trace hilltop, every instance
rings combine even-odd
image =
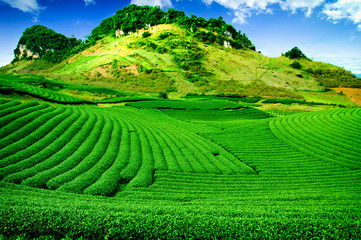
[[[100,25],[94,29],[88,39],[83,42],[74,38],[68,38],[42,26],[36,25],[26,30],[14,52],[15,56],[13,63],[2,68],[0,73],[28,73],[37,74],[74,83],[102,86],[134,92],[149,93],[165,92],[170,95],[181,96],[192,93],[197,94],[235,95],[239,97],[285,97],[297,99],[305,99],[299,90],[322,91],[336,87],[361,87],[361,80],[342,68],[329,64],[312,61],[306,57],[294,59],[286,55],[275,58],[267,57],[256,51],[256,48],[246,35],[225,22],[222,18],[206,19],[192,15],[188,17],[184,12],[170,9],[166,12],[157,7],[131,5],[119,11],[114,15],[102,21]],[[42,32],[46,39],[38,37]]]

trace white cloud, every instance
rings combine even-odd
[[[205,3],[208,5],[212,4],[214,2],[219,4],[227,8],[229,8],[235,10],[239,10],[239,9],[244,7],[255,10],[266,10],[267,7],[272,4],[277,3],[281,0],[203,0],[201,1]]]
[[[243,24],[247,23],[247,18],[251,17],[254,14],[259,14],[263,13],[269,14],[273,14],[273,8],[276,4],[280,6],[282,10],[291,12],[294,14],[299,10],[303,11],[306,17],[311,17],[312,14],[315,8],[323,6],[324,8],[324,12],[329,18],[335,22],[346,18],[351,20],[358,24],[358,28],[361,32],[361,0],[339,0],[335,3],[326,3],[326,0],[200,0],[208,6],[214,3],[218,4],[233,11],[234,16],[233,23]],[[146,1],[144,0],[132,0],[135,1]]]
[[[242,9],[238,10],[233,14],[235,14],[235,18],[232,21],[232,23],[245,24],[247,23],[246,19],[250,16],[251,16],[251,12],[249,10],[245,9],[241,10]]]
[[[171,0],[132,0],[131,3],[131,4],[135,4],[141,6],[145,5],[154,6],[160,6],[162,8],[169,8],[173,6]]]
[[[358,53],[359,52],[357,46],[355,49],[355,44],[345,42],[345,46],[341,47],[337,47],[333,44],[322,43],[316,44],[312,44],[306,49],[312,54],[307,54],[307,56],[311,57],[316,61],[324,62],[326,63],[330,63],[337,66],[342,67],[354,73],[361,72],[361,68],[360,61],[361,63],[361,58]]]
[[[213,0],[200,0],[203,2],[207,5],[211,5],[213,2]]]
[[[247,23],[247,18],[251,16],[254,12],[255,14],[266,13],[271,14],[272,12],[270,6],[279,2],[281,0],[200,0],[203,2],[207,5],[211,5],[213,3],[218,3],[218,4],[234,11],[235,18],[234,18],[232,22],[234,23],[245,24]]]
[[[16,8],[24,12],[33,13],[37,13],[41,11],[39,10],[45,9],[39,5],[37,1],[38,0],[0,0],[0,1],[4,2],[8,4],[13,8]]]
[[[314,8],[322,5],[326,0],[200,0],[207,5],[211,5],[213,3],[217,3],[225,7],[234,11],[235,17],[233,20],[233,23],[237,23],[244,24],[248,22],[245,20],[254,14],[262,14],[260,13],[273,14],[272,5],[279,4],[283,11],[292,11],[293,14],[299,9],[304,10],[307,17],[310,17],[312,13]]]
[[[288,10],[293,12],[291,13],[297,13],[295,12],[299,9],[304,10],[306,17],[310,17],[313,11],[313,9],[317,7],[322,5],[325,1],[326,0],[286,0],[281,2],[280,1],[280,5],[283,10]]]
[[[20,10],[26,13],[31,13],[32,15],[32,22],[36,23],[37,21],[38,23],[38,19],[40,11],[45,9],[45,7],[40,6],[37,1],[38,0],[0,0],[0,1],[4,2],[8,4],[13,8],[15,8]]]
[[[357,24],[357,27],[360,32],[361,30],[361,0],[338,0],[336,1],[338,2],[325,4],[323,11],[323,12],[327,17],[327,18],[335,23],[337,23],[342,20],[347,20],[351,21],[355,24]]]
[[[92,5],[93,3],[93,5],[97,3],[93,0],[84,0],[85,4],[85,6]]]
[[[325,57],[324,59],[321,58],[322,61],[327,62],[328,62],[337,66],[343,67],[348,70],[356,74],[359,74],[361,71],[360,65],[361,59],[360,57],[350,57],[342,55],[338,55],[338,56]]]

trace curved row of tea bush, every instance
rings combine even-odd
[[[21,83],[18,83],[14,81],[11,82],[7,80],[1,79],[0,80],[0,91],[4,94],[9,94],[13,92],[17,93],[21,95],[27,95],[42,99],[46,101],[57,103],[66,104],[81,104],[85,103],[89,104],[93,104],[92,102],[76,97],[68,95],[47,89]]]
[[[0,127],[2,127],[9,123],[10,123],[21,117],[26,115],[32,112],[35,112],[47,107],[49,106],[46,104],[39,104],[35,102],[29,102],[19,105],[17,105],[13,107],[6,108],[0,111],[0,117],[2,117],[2,121],[0,123]]]
[[[59,93],[59,91],[64,90],[81,92],[85,92],[98,95],[103,96],[111,97],[116,99],[116,97],[123,98],[139,98],[128,92],[122,92],[109,88],[96,86],[92,85],[82,84],[77,84],[51,79],[46,78],[42,76],[30,74],[0,74],[0,83],[4,84],[9,83],[17,85],[26,86],[31,86],[39,88],[43,90],[50,90],[58,94],[66,95],[67,97],[74,98],[65,94]],[[3,86],[3,89],[0,84],[0,91],[11,93],[11,88]],[[85,101],[82,99],[76,98],[78,102],[78,100]],[[91,104],[92,102],[87,101],[86,103]]]
[[[318,159],[336,164],[352,169],[361,169],[361,150],[359,146],[361,145],[361,137],[360,133],[361,129],[361,108],[354,108],[352,109],[338,109],[313,113],[292,115],[287,117],[276,119],[270,122],[271,129],[277,137],[294,148]]]
[[[263,99],[261,98],[251,98],[235,96],[231,96],[213,95],[195,94],[190,94],[192,93],[188,94],[187,93],[186,99],[212,99],[225,100],[239,102],[254,104]]]
[[[265,112],[266,112],[272,116],[279,117],[286,116],[299,113],[303,113],[300,111],[290,111],[278,110],[272,109],[274,110],[265,110]]]
[[[293,104],[310,105],[310,106],[317,105],[331,105],[335,106],[338,104],[329,104],[318,102],[308,102],[304,100],[287,99],[279,98],[269,98],[265,100],[262,103],[272,104],[276,103],[287,104]]]
[[[310,156],[293,148],[273,134],[269,127],[269,122],[274,120],[256,120],[238,121],[239,126],[212,133],[203,133],[202,135],[220,145],[248,165],[253,167],[257,171],[258,175],[233,175],[197,172],[198,173],[157,170],[154,176],[154,184],[147,188],[137,189],[129,189],[116,195],[125,198],[136,196],[140,199],[171,199],[175,201],[213,201],[217,199],[231,202],[239,199],[248,200],[253,202],[262,201],[267,205],[269,199],[287,199],[301,202],[305,199],[336,197],[346,193],[353,194],[361,191],[359,185],[360,171],[352,170],[326,162],[321,161],[315,157]]]
[[[172,117],[185,121],[198,122],[204,121],[208,123],[212,121],[222,122],[229,121],[239,120],[252,119],[258,119],[267,118],[271,115],[255,108],[249,107],[251,108],[245,108],[223,111],[225,110],[187,110],[165,109],[161,109],[161,111]]]
[[[19,174],[19,172],[35,165],[47,159],[60,150],[69,140],[72,136],[78,132],[81,126],[76,125],[72,123],[77,123],[77,119],[80,117],[80,113],[76,109],[74,113],[72,108],[68,108],[62,113],[52,119],[54,121],[48,121],[36,130],[18,142],[13,143],[2,149],[3,152],[1,161],[7,164],[12,163],[4,168],[0,169],[0,178],[6,177],[11,179],[13,175],[10,174]],[[18,183],[15,176],[14,181]]]
[[[100,133],[101,127],[95,127],[96,122],[97,124],[97,119],[96,115],[87,114],[86,116],[87,118],[82,127],[77,134],[69,140],[69,144],[65,145],[61,150],[49,158],[45,161],[32,167],[22,171],[23,174],[27,172],[37,172],[24,180],[23,179],[22,184],[34,187],[41,187],[46,186],[47,182],[57,176],[69,170],[77,165],[81,161],[83,156],[88,154],[91,149],[84,148],[84,146],[89,146],[88,142],[92,141],[93,143],[98,138]],[[98,125],[102,125],[98,121]]]
[[[231,101],[223,100],[196,99],[189,99],[187,100],[167,100],[143,101],[128,103],[125,105],[140,108],[147,108],[168,109],[172,109],[195,110],[204,110],[219,109],[217,110],[226,109],[236,109],[240,108],[247,107],[247,105]]]
[[[244,198],[249,191],[248,187],[239,197],[227,197],[227,192],[223,191],[226,196],[213,195],[211,199],[191,198],[170,192],[166,193],[162,192],[155,199],[142,191],[135,191],[124,197],[110,198],[55,192],[39,189],[33,189],[0,182],[0,190],[1,194],[0,203],[0,237],[6,239],[10,238],[69,239],[176,239],[184,237],[191,239],[320,239],[357,239],[361,233],[358,222],[360,221],[360,206],[357,202],[356,197],[339,200],[335,197],[322,195],[304,196],[299,198],[289,195],[258,196],[254,194]]]
[[[325,146],[333,147],[337,136],[344,148],[341,153],[348,157],[358,155],[361,110],[357,109],[340,109],[324,112],[299,114],[278,118],[241,118],[242,109],[235,115],[227,113],[229,120],[218,115],[218,121],[204,120],[200,115],[196,122],[181,121],[181,110],[171,117],[156,109],[140,109],[129,107],[100,108],[93,106],[50,106],[45,104],[0,102],[0,123],[0,154],[7,154],[0,161],[0,172],[4,178],[0,183],[0,238],[36,238],[42,236],[49,239],[73,238],[112,239],[178,239],[183,237],[192,239],[357,239],[360,234],[360,188],[361,169],[352,170],[329,161],[321,161],[315,154],[317,150],[312,150],[313,155],[296,148],[288,140],[291,136],[281,137],[274,129],[275,125],[286,128],[287,124],[295,128],[292,136],[299,138],[300,130],[305,131],[312,142],[324,141]],[[192,119],[196,110],[184,111],[184,118]],[[197,110],[201,112],[219,112],[211,110]]]
[[[186,129],[188,125],[192,127],[201,126],[194,123],[187,123],[177,126],[180,121],[169,117],[158,110],[142,110],[128,107],[102,108],[87,106],[59,106],[53,107],[46,104],[39,104],[30,102],[13,105],[4,102],[0,111],[0,122],[4,124],[0,130],[0,177],[3,181],[27,185],[33,187],[47,188],[63,192],[112,195],[123,188],[147,187],[153,183],[153,175],[155,170],[168,170],[182,172],[194,172],[224,174],[255,174],[254,170],[247,166],[234,156],[216,144]],[[212,130],[211,127],[203,126],[204,129]]]
[[[152,139],[151,143],[152,143],[153,152],[159,151],[160,149],[164,152],[165,163],[159,163],[160,166],[166,165],[168,170],[187,172],[197,172],[196,168],[201,171],[206,171],[222,173],[248,173],[254,172],[233,156],[217,145],[208,140],[201,137],[183,128],[176,125],[172,119],[158,112],[146,110],[140,110],[129,108],[117,108],[123,110],[118,112],[118,114],[122,114],[123,119],[131,121],[145,129],[142,131],[147,131],[147,135],[148,139]],[[233,163],[237,165],[236,170],[231,170],[233,167]],[[218,159],[224,157],[223,162]],[[158,144],[161,148],[157,147]]]
[[[95,102],[98,103],[104,104],[107,103],[115,103],[130,102],[147,101],[156,100],[160,100],[157,98],[146,97],[140,96],[128,96],[124,97],[118,97],[106,99],[100,100]]]

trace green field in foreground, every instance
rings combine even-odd
[[[358,239],[361,234],[361,108],[335,108],[330,110],[305,113],[296,113],[281,117],[238,103],[221,100],[199,100],[168,102],[139,101],[125,106],[101,107],[86,103],[74,105],[30,101],[24,102],[7,99],[0,99],[0,238],[24,239],[38,237],[45,239],[71,238],[100,239],[324,239]]]

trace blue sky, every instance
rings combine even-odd
[[[267,56],[276,57],[297,45],[310,59],[331,63],[351,71],[357,74],[361,74],[361,0],[334,0],[330,1],[322,0],[0,0],[0,67],[7,64],[13,59],[13,50],[25,29],[35,24],[43,25],[67,36],[74,36],[84,40],[86,35],[90,34],[92,29],[99,25],[102,20],[113,15],[118,10],[130,4],[160,6],[165,10],[170,7],[183,11],[187,14],[192,14],[206,18],[222,16],[226,22],[232,24],[239,30],[245,33],[255,45],[257,49]]]

